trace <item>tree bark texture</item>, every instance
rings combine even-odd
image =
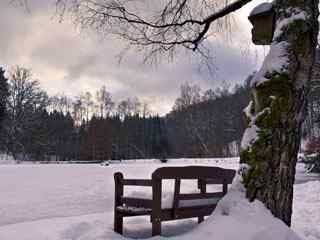
[[[274,216],[281,219],[290,227],[291,222],[293,191],[297,155],[300,143],[300,128],[305,116],[306,104],[312,70],[314,63],[318,32],[318,0],[276,0],[274,4],[276,23],[276,28],[268,59],[266,58],[262,68],[256,75],[252,82],[252,101],[245,111],[248,119],[248,127],[245,133],[247,144],[242,144],[241,158],[240,162],[246,166],[246,171],[242,171],[243,183],[246,188],[247,197],[252,201],[256,199],[261,201],[270,209]]]

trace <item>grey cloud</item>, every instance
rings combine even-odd
[[[110,38],[102,41],[91,32],[78,33],[70,22],[58,23],[57,19],[53,19],[54,11],[52,0],[32,0],[30,6],[32,12],[28,13],[8,5],[5,0],[0,3],[0,29],[2,33],[0,37],[0,63],[5,65],[22,64],[31,67],[42,83],[50,93],[65,92],[69,94],[76,95],[82,91],[93,91],[105,84],[116,100],[136,96],[151,101],[157,111],[161,112],[168,111],[179,93],[180,85],[185,82],[194,82],[205,88],[218,86],[222,81],[227,81],[232,84],[241,82],[258,66],[252,57],[243,55],[240,46],[247,33],[242,31],[237,32],[239,39],[238,44],[232,44],[227,45],[218,41],[212,42],[212,48],[215,65],[218,70],[213,77],[206,72],[199,72],[197,64],[198,59],[184,56],[172,63],[164,61],[156,67],[142,64],[142,58],[135,52],[128,53],[121,64],[118,64],[117,54],[122,50],[118,40]],[[234,36],[235,42],[237,43],[237,36]]]

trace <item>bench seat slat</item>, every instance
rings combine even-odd
[[[119,206],[118,208],[117,206],[117,211],[126,215],[127,216],[134,216],[147,215],[151,213],[152,209],[150,208],[141,208],[133,207],[123,206]]]
[[[132,207],[136,207],[141,208],[139,207],[148,208],[152,208],[152,200],[150,199],[131,198],[129,197],[122,197],[122,204]]]
[[[191,200],[200,199],[217,198],[221,198],[225,195],[224,194],[223,192],[215,192],[213,193],[198,193],[182,194],[178,194],[177,196],[179,200]]]
[[[231,184],[233,180],[233,178],[212,178],[208,179],[204,179],[203,181],[207,184],[221,184],[225,183],[227,184]]]
[[[161,221],[170,221],[179,219],[192,218],[202,216],[210,216],[216,207],[216,205],[206,205],[208,206],[204,206],[196,207],[198,206],[190,207],[177,208],[174,212],[173,209],[162,209],[161,212]]]
[[[216,207],[216,203],[215,205],[210,205],[198,207],[191,207],[179,208],[176,210],[176,214],[175,219],[191,218],[193,217],[206,216],[211,215],[213,211]]]

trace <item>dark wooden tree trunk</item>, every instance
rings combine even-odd
[[[276,217],[282,219],[289,227],[291,222],[293,191],[297,154],[300,143],[300,128],[305,116],[306,97],[308,92],[312,69],[314,62],[318,31],[318,0],[278,0],[274,2],[276,14],[276,30],[270,50],[273,57],[265,60],[264,66],[256,75],[252,83],[252,94],[253,100],[246,110],[249,126],[245,133],[242,146],[241,157],[241,163],[245,164],[246,169],[243,173],[243,182],[246,188],[247,196],[250,200],[258,199],[264,203]],[[275,64],[278,59],[281,63],[282,68]]]

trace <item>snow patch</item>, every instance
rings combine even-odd
[[[276,96],[271,95],[270,98],[270,99],[275,100],[276,100]]]
[[[0,153],[0,165],[16,164],[17,163],[12,156],[6,154]]]
[[[292,227],[303,239],[310,240],[320,240],[320,228],[319,224],[320,220],[320,216],[319,212],[320,206],[320,181],[312,181],[302,184],[296,184],[294,187],[293,216],[292,214]],[[316,228],[313,226],[319,226]]]
[[[12,159],[8,160],[1,160],[0,158],[0,165],[8,165],[15,164],[18,163],[14,160],[10,160]]]
[[[254,117],[251,112],[251,110],[253,106],[253,101],[250,101],[250,102],[246,108],[244,110],[245,115],[250,119],[250,121],[243,135],[241,143],[241,149],[244,150],[250,148],[254,142],[255,142],[258,137],[258,133],[260,129],[256,126],[254,121]]]
[[[287,68],[289,63],[289,60],[287,51],[288,43],[284,41],[280,42],[275,42],[271,44],[270,50],[267,56],[266,56],[262,66],[258,72],[255,75],[251,82],[251,87],[258,86],[270,80],[271,76],[274,72],[280,73],[284,72]]]
[[[142,199],[147,199],[152,200],[152,189],[149,187],[129,186],[128,186],[124,188],[125,193],[124,194],[125,197],[135,198]],[[163,209],[167,208],[171,208],[173,204],[174,192],[174,181],[163,181],[163,190],[161,196],[162,194],[161,206]]]
[[[252,145],[258,138],[259,133],[261,130],[256,124],[256,120],[261,116],[265,114],[270,112],[270,108],[266,108],[260,112],[254,115],[251,112],[251,110],[253,106],[253,101],[250,101],[249,105],[244,109],[244,112],[249,119],[249,123],[243,135],[243,137],[241,143],[241,150],[246,150],[252,147]]]
[[[300,20],[306,20],[307,18],[307,14],[306,12],[296,8],[293,9],[291,8],[292,9],[287,11],[292,13],[291,17],[285,18],[277,22],[276,27],[274,34],[273,40],[276,40],[282,34],[284,29],[288,26],[295,21]]]
[[[255,141],[257,140],[259,131],[260,131],[260,127],[259,129],[255,124],[249,124],[249,125],[246,129],[243,136],[241,143],[241,149],[244,150],[250,148]]]
[[[253,101],[250,101],[247,107],[245,107],[244,111],[243,109],[245,116],[246,116],[251,119],[252,117],[251,110],[253,106]]]

